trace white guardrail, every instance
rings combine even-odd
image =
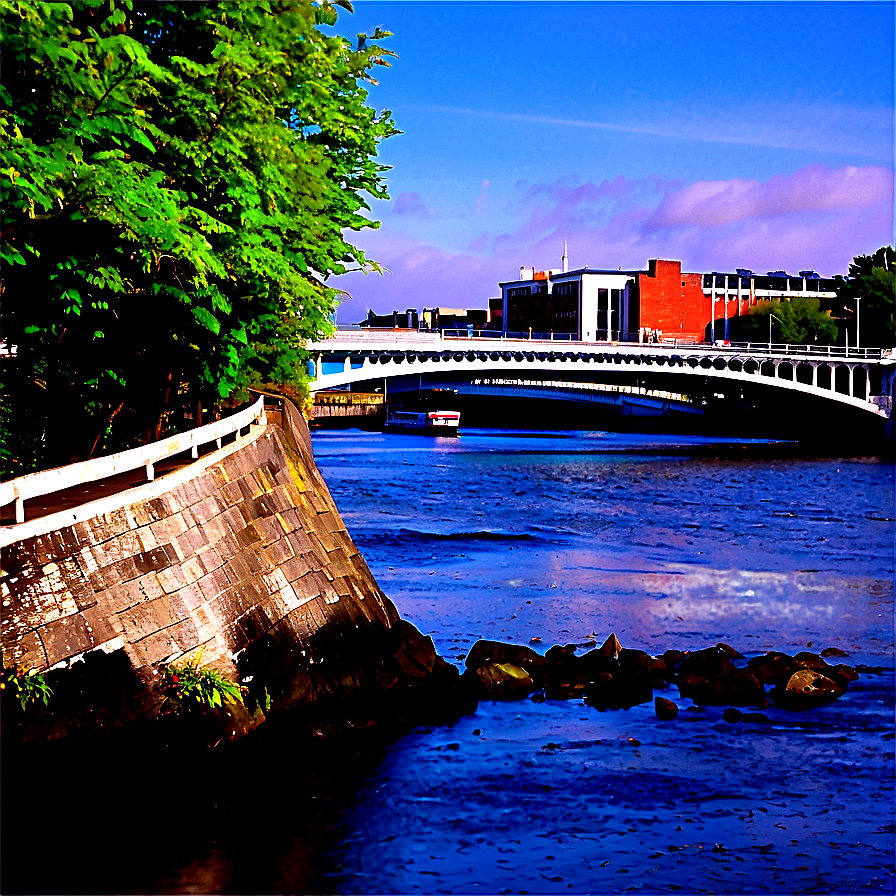
[[[15,523],[24,523],[24,501],[80,485],[97,481],[144,467],[148,482],[154,479],[154,465],[160,461],[191,449],[192,458],[198,458],[199,446],[215,442],[220,449],[224,438],[254,423],[262,425],[266,422],[263,395],[253,405],[234,415],[154,443],[114,454],[27,475],[0,483],[0,507],[15,503]]]

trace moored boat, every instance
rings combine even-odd
[[[383,426],[384,432],[396,432],[414,434],[420,434],[444,437],[457,437],[460,417],[460,412],[439,410],[433,411],[407,411],[397,410],[390,411],[386,421]]]

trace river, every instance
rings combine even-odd
[[[660,723],[651,704],[601,712],[576,700],[481,702],[477,711],[446,726],[416,729],[388,746],[348,753],[318,764],[269,724],[228,752],[195,750],[162,757],[141,749],[74,762],[3,768],[20,782],[23,799],[4,807],[3,825],[16,825],[16,855],[5,854],[4,892],[55,893],[743,893],[892,893],[894,889],[894,468],[882,459],[796,457],[750,440],[717,443],[703,436],[467,430],[456,440],[346,430],[314,433],[314,455],[354,539],[400,614],[433,638],[438,652],[459,666],[477,638],[548,647],[574,643],[583,652],[615,632],[624,646],[660,653],[668,648],[697,649],[725,642],[746,655],[839,648],[845,663],[881,669],[863,674],[837,702],[801,714],[767,708],[768,723],[723,721],[724,707],[695,707],[672,686],[663,694],[681,707],[676,719]]]
[[[668,689],[682,711],[673,722],[658,722],[652,704],[602,713],[578,701],[481,702],[478,712],[444,728],[419,729],[392,746],[360,783],[330,831],[315,891],[346,893],[587,893],[642,892],[791,893],[893,892],[894,666],[893,563],[894,480],[892,464],[878,459],[757,457],[758,445],[745,440],[722,452],[704,437],[571,432],[528,433],[474,430],[456,440],[331,430],[314,435],[315,456],[342,515],[378,581],[404,616],[433,638],[439,653],[459,665],[478,637],[530,644],[540,649],[571,642],[586,650],[615,631],[623,645],[657,654],[668,648],[697,649],[725,641],[746,655],[837,648],[849,654],[842,662],[887,670],[862,676],[837,703],[800,714],[768,708],[770,724],[726,723],[720,707],[697,708]]]

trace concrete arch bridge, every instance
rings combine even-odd
[[[535,390],[540,396],[598,402],[638,404],[647,409],[661,404],[685,411],[699,406],[714,389],[733,394],[756,386],[822,400],[833,406],[852,408],[891,426],[896,360],[889,350],[758,344],[718,346],[683,344],[594,343],[542,340],[463,337],[447,337],[437,333],[391,331],[371,332],[351,331],[308,345],[315,361],[311,392],[349,387],[382,379],[389,393],[453,384],[467,394],[520,394],[519,389]]]

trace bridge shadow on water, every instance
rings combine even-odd
[[[455,394],[450,399],[451,408],[461,411],[461,433],[468,428],[492,428],[512,430],[571,430],[634,433],[703,435],[713,437],[763,440],[762,445],[751,446],[751,451],[792,456],[870,456],[893,457],[893,439],[888,438],[882,420],[870,419],[867,413],[807,396],[765,395],[760,402],[729,399],[709,399],[701,414],[684,413],[673,408],[661,415],[624,414],[597,404],[549,398],[542,399],[511,397],[504,398]],[[769,440],[782,443],[775,448],[768,444]]]

